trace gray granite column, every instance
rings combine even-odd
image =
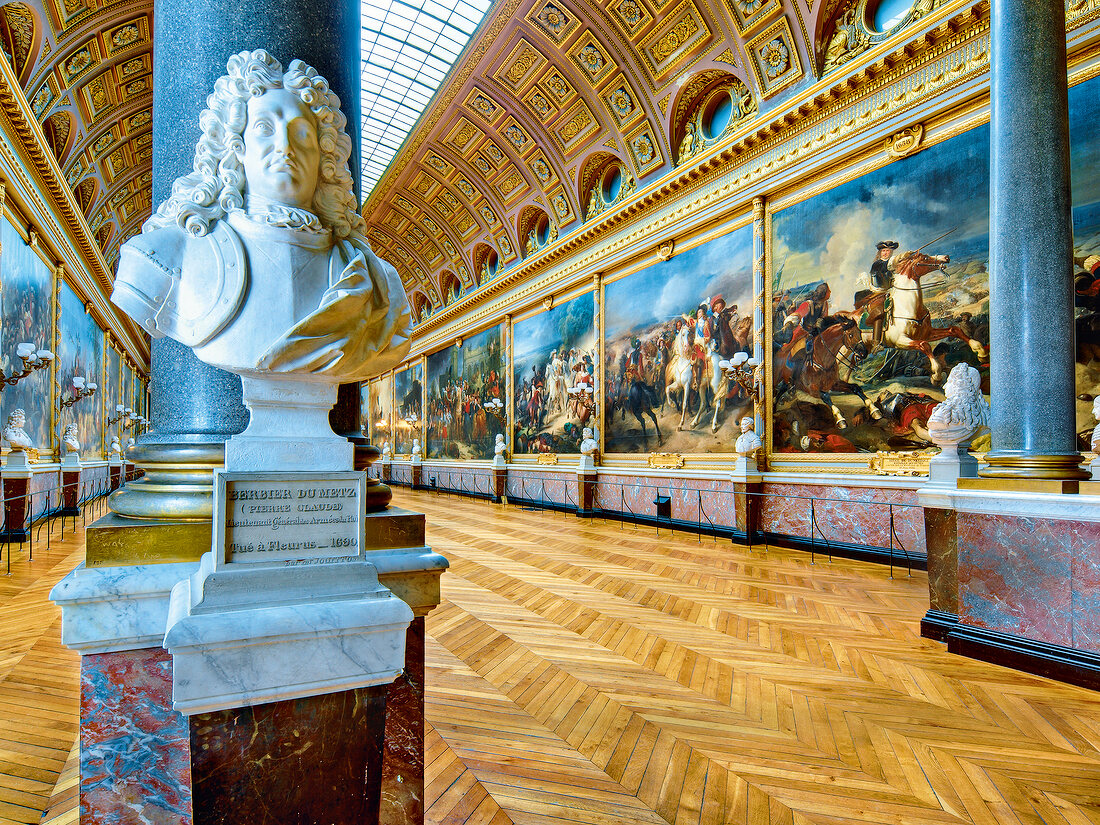
[[[990,224],[992,451],[986,457],[990,465],[981,475],[1004,478],[1076,479],[1088,477],[1078,466],[1080,458],[1075,441],[1072,257],[1073,247],[1070,180],[1066,50],[1064,0],[994,0],[992,10]]]
[[[159,204],[169,196],[173,180],[191,171],[199,128],[198,119],[217,78],[224,74],[230,54],[263,47],[286,67],[294,59],[304,59],[325,76],[341,101],[353,147],[350,163],[358,191],[360,142],[360,6],[357,0],[327,0],[313,4],[294,0],[258,0],[244,5],[237,0],[157,0],[154,12],[154,143],[153,204]],[[146,483],[133,483],[111,499],[113,511],[129,517],[202,519],[210,517],[210,469],[223,463],[225,440],[246,427],[249,414],[242,404],[240,378],[200,362],[187,347],[167,338],[153,341],[151,359],[151,432],[141,438],[134,458],[147,471]],[[353,437],[359,434],[359,403],[358,384],[342,388],[331,420],[336,431]]]

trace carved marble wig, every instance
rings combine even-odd
[[[81,450],[81,446],[78,434],[78,425],[73,423],[66,426],[62,439],[66,454],[79,454]]]
[[[233,54],[200,116],[201,135],[196,148],[193,172],[174,181],[171,195],[144,225],[142,233],[123,245],[112,300],[155,337],[169,336],[191,347],[202,361],[241,375],[275,373],[337,383],[361,379],[396,366],[408,352],[412,316],[396,270],[374,254],[366,238],[347,163],[352,147],[338,97],[315,69],[295,59],[284,74],[281,64],[264,50]]]

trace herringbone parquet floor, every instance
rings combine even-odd
[[[61,645],[61,612],[48,601],[49,590],[84,558],[83,530],[79,518],[75,534],[72,519],[66,519],[63,531],[60,519],[51,523],[47,547],[47,529],[36,529],[32,560],[29,545],[0,545],[0,825],[38,823],[50,804],[77,737],[79,713],[79,655]],[[7,574],[9,551],[11,574]],[[75,797],[68,806],[75,807]]]
[[[640,528],[400,490],[395,503],[428,512],[430,542],[452,560],[441,606],[428,617],[427,789],[428,823],[619,824],[808,823],[1100,823],[1100,695],[958,657],[919,637],[917,624],[927,605],[925,576],[889,578],[886,568],[842,560],[831,563],[794,552],[745,548]],[[75,823],[74,771],[69,752],[75,735],[77,658],[59,645],[55,611],[45,599],[50,583],[78,562],[81,548],[77,541],[40,555],[0,587],[0,823]]]
[[[429,541],[452,561],[440,607],[428,617],[428,821],[436,823],[867,823],[1100,823],[1100,695],[947,654],[941,645],[919,638],[918,621],[928,605],[925,575],[890,579],[882,566],[819,558],[815,566],[804,553],[746,548],[639,528],[401,490],[397,503],[429,513]]]

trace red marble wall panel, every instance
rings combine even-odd
[[[759,526],[761,530],[784,535],[809,538],[811,533],[811,504],[817,527],[816,538],[867,546],[887,548],[891,546],[890,517],[892,504],[895,537],[892,545],[922,556],[926,551],[923,510],[918,503],[916,489],[863,488],[804,484],[763,484]]]
[[[548,472],[540,472],[536,470],[517,470],[509,467],[506,484],[506,495],[511,498],[537,502],[544,502],[575,508],[577,504],[577,477],[575,473]]]
[[[707,526],[737,527],[736,506],[733,481],[725,479],[647,477],[601,472],[598,479],[596,495],[596,507],[610,512],[643,515],[652,517],[656,515],[655,499],[659,495],[671,497],[671,515],[674,520]]]
[[[410,464],[394,462],[390,464],[388,480],[399,485],[411,485],[412,481],[412,470]]]
[[[187,718],[171,710],[172,666],[170,654],[160,648],[86,655],[81,658],[81,825],[191,825],[191,803],[190,753]]]
[[[959,569],[958,574],[960,620],[967,624],[1083,650],[1100,651],[1100,523],[959,512],[957,517]]]
[[[469,466],[424,462],[422,466],[421,481],[422,487],[433,488],[432,479],[435,479],[434,489],[481,495],[492,495],[493,484],[491,468],[481,466]]]

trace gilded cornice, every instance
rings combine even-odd
[[[980,82],[988,72],[989,6],[983,1],[971,7],[959,2],[944,9],[956,16],[931,18],[928,29],[907,43],[873,51],[857,71],[820,83],[792,101],[783,112],[772,112],[747,124],[691,167],[682,167],[642,189],[637,199],[565,235],[557,245],[513,268],[498,280],[432,315],[414,332],[414,352],[429,351],[453,337],[456,321],[469,329],[489,323],[491,318],[543,291],[550,281],[559,289],[597,267],[602,269],[651,247],[680,224],[720,204],[732,208],[763,192],[765,183],[772,190],[813,163],[836,162],[846,144],[967,83]]]
[[[57,160],[49,150],[41,129],[7,61],[0,59],[0,126],[9,141],[0,141],[0,162],[8,179],[26,202],[35,223],[50,240],[52,247],[78,283],[81,294],[97,308],[98,314],[123,342],[129,355],[141,364],[148,364],[149,352],[147,340],[128,317],[122,316],[107,299],[113,283],[92,232],[63,175]]]

